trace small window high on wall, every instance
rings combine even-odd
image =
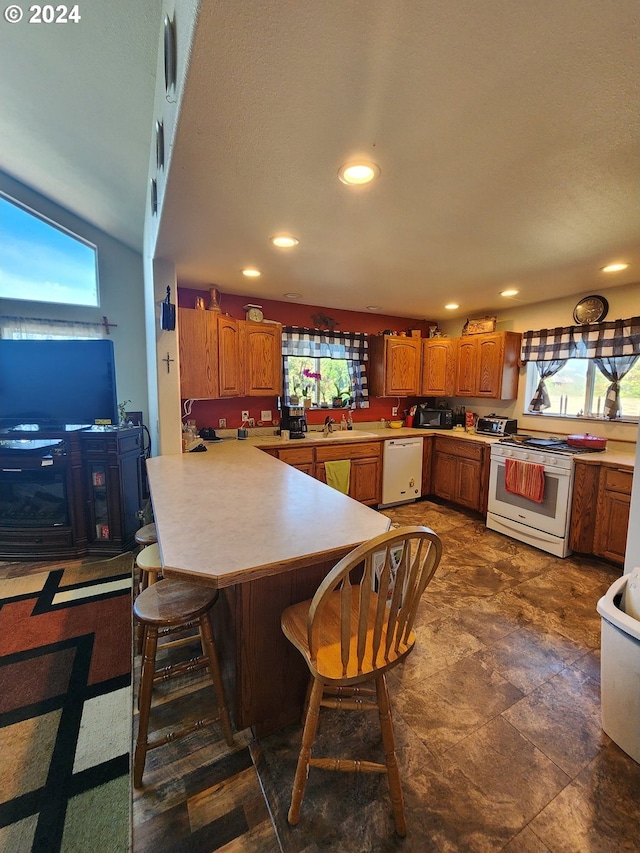
[[[12,299],[81,306],[99,306],[99,299],[97,268],[97,251],[95,246],[5,196],[0,194],[0,297]]]

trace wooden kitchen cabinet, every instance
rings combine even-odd
[[[181,398],[186,399],[213,399],[219,397],[218,366],[218,346],[217,313],[192,309],[178,308]]]
[[[369,505],[377,505],[381,502],[382,472],[382,442],[358,442],[353,444],[343,445],[316,446],[315,451],[315,477],[326,483],[325,461],[351,460],[349,496],[362,503]]]
[[[240,321],[241,346],[244,362],[244,390],[245,396],[265,396],[280,395],[282,391],[282,325]]]
[[[218,349],[219,363],[218,367],[219,385],[219,397],[244,396],[244,384],[242,354],[239,321],[225,315],[217,314],[218,342]]]
[[[422,357],[420,394],[425,395],[449,396],[454,394],[455,380],[456,338],[433,338],[422,340]]]
[[[569,538],[569,548],[577,553],[588,554],[593,554],[594,535],[597,515],[597,508],[600,472],[601,468],[600,464],[587,463],[576,459],[574,463],[574,477]]]
[[[277,457],[282,461],[311,476],[314,476],[315,472],[314,448],[309,446],[297,448],[284,448],[276,451]]]
[[[618,468],[602,467],[600,475],[593,553],[619,565],[624,565],[630,508],[633,471]]]
[[[624,564],[629,518],[633,470],[629,468],[608,466],[596,461],[590,462],[575,459],[574,479],[570,528],[570,548],[577,553],[597,555],[620,566]]]
[[[370,390],[373,396],[381,397],[392,396],[414,396],[420,394],[420,382],[422,351],[422,342],[420,338],[386,335],[369,337],[369,374]]]
[[[457,339],[456,350],[456,366],[454,396],[466,396],[482,398],[509,400],[517,398],[521,339],[521,334],[513,332],[502,332],[461,337]]]
[[[487,445],[475,442],[436,436],[433,449],[432,466],[431,492],[437,496],[485,514],[488,498],[488,469],[489,449]]]

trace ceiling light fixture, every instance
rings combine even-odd
[[[262,274],[260,271],[254,268],[246,268],[241,270],[242,274],[248,277],[258,277]]]
[[[301,297],[300,293],[293,292],[290,292],[283,294],[285,298],[292,299],[296,299]]]
[[[504,297],[509,297],[517,295],[519,291],[515,289],[506,289],[499,294]]]
[[[371,306],[367,306],[367,310],[374,311],[376,311],[381,310],[382,306],[376,305],[369,305]]]
[[[338,174],[340,181],[348,185],[363,185],[368,183],[380,175],[380,167],[369,161],[354,161],[344,165],[339,169]]]
[[[449,303],[444,306],[446,310],[454,310],[460,308],[459,304],[455,303]]]
[[[299,244],[299,240],[292,236],[283,234],[281,235],[277,235],[271,238],[272,244],[280,248],[290,248],[295,246]]]
[[[606,273],[611,273],[621,271],[628,268],[629,264],[624,262],[614,262],[603,267],[601,270]]]

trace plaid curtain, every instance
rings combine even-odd
[[[560,327],[535,331],[528,331],[523,334],[521,357],[522,362],[537,361],[552,361],[571,358],[605,358],[640,355],[640,317],[636,316],[629,319],[578,326]]]
[[[600,372],[609,380],[610,384],[606,393],[603,412],[603,416],[612,420],[621,416],[620,399],[619,395],[620,389],[619,383],[634,365],[638,359],[638,355],[631,356],[604,358],[596,358],[595,363]]]
[[[536,391],[529,405],[529,411],[533,412],[537,412],[550,407],[551,403],[545,383],[545,379],[554,376],[566,363],[566,358],[561,360],[545,361],[537,361],[536,365],[540,378]]]
[[[289,379],[287,356],[343,359],[347,360],[355,405],[359,408],[369,408],[367,376],[365,364],[368,360],[368,340],[365,333],[327,332],[301,327],[289,326],[283,328],[282,339],[284,393],[288,387]]]

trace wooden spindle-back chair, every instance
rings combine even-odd
[[[302,740],[295,776],[288,819],[291,824],[298,823],[309,767],[343,771],[387,773],[396,832],[402,837],[407,833],[399,769],[395,753],[395,740],[385,673],[402,661],[412,650],[416,640],[413,627],[421,595],[433,576],[441,557],[442,547],[439,537],[427,527],[407,526],[389,532],[366,542],[351,551],[326,576],[312,599],[289,607],[283,613],[281,623],[284,634],[302,654],[311,674]],[[320,707],[359,710],[378,710],[385,758],[385,764],[367,761],[311,757]],[[366,681],[375,681],[375,690],[358,687]]]

